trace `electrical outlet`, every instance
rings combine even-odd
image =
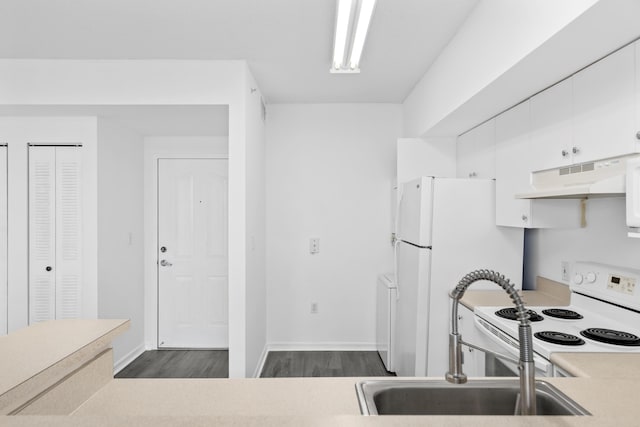
[[[311,238],[310,241],[310,252],[311,254],[315,254],[319,253],[319,238]]]
[[[317,314],[318,312],[318,303],[316,302],[312,302],[311,305],[310,310],[311,314]]]
[[[561,264],[561,268],[562,280],[567,282],[570,280],[569,273],[569,262],[565,261],[562,261]]]

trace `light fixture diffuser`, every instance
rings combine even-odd
[[[347,39],[347,34],[349,27],[351,15],[352,0],[338,0],[334,46],[333,61],[333,68],[337,69],[341,68],[344,61]]]
[[[349,63],[349,67],[352,69],[359,69],[359,64],[366,37],[373,12],[375,0],[361,0],[360,5],[359,14],[353,39],[353,43]]]
[[[332,65],[329,70],[333,73],[360,73],[359,65],[365,42],[375,5],[376,0],[337,0],[336,26],[335,30],[334,47]]]

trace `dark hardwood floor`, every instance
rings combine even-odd
[[[392,375],[385,370],[377,352],[373,351],[271,351],[268,355],[260,376],[265,378],[270,377],[329,377],[388,376]],[[228,350],[153,350],[145,352],[117,374],[115,378],[228,378]]]
[[[373,351],[271,351],[268,355],[261,373],[260,377],[329,377],[390,376],[394,375],[387,372],[377,352]]]
[[[224,350],[153,350],[145,352],[128,365],[117,374],[115,378],[228,378],[228,351]]]

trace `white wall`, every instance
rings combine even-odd
[[[267,171],[267,340],[270,346],[294,348],[373,348],[375,341],[375,290],[377,274],[392,270],[392,250],[389,232],[391,183],[395,177],[395,158],[396,142],[401,130],[401,106],[388,104],[354,104],[290,105],[269,105],[267,117]],[[309,240],[312,236],[320,239],[320,253],[309,254]],[[310,305],[318,303],[318,314],[310,314]]]
[[[246,246],[247,250],[246,285],[246,373],[257,377],[261,362],[261,358],[264,354],[266,343],[266,272],[265,249],[266,230],[265,205],[266,201],[265,174],[265,125],[262,116],[261,94],[251,73],[247,69],[245,94],[246,126],[247,131],[246,140],[246,177],[247,182],[246,195]]]
[[[229,269],[230,349],[229,372],[231,377],[242,377],[246,375],[245,353],[246,349],[245,334],[245,289],[247,248],[246,241],[246,165],[245,94],[248,69],[245,61],[167,60],[56,60],[0,59],[0,105],[229,105],[229,233],[231,237],[229,244]]]
[[[400,138],[397,142],[397,173],[396,184],[401,184],[422,176],[451,177],[456,177],[456,137],[444,137],[442,138]]]
[[[116,369],[126,360],[144,349],[144,327],[143,198],[143,138],[136,133],[108,120],[100,118],[98,122],[98,297],[98,317],[103,318],[126,318],[131,320],[130,330],[116,339],[113,344]]]
[[[0,141],[8,145],[8,332],[27,326],[28,322],[28,143],[57,144],[82,143],[82,164],[83,260],[83,281],[82,316],[88,318],[95,318],[97,314],[97,229],[96,212],[97,206],[96,189],[97,175],[96,171],[97,125],[95,117],[0,117]]]
[[[628,238],[625,214],[625,200],[622,196],[615,198],[599,198],[587,200],[587,227],[574,229],[544,229],[528,230],[526,237],[526,281],[532,284],[536,274],[562,282],[561,269],[561,261],[592,261],[632,268],[640,268],[640,239]]]
[[[494,81],[594,4],[598,0],[568,0],[564,1],[548,0],[527,1],[501,0],[482,0],[474,9],[460,29],[406,99],[403,106],[404,135],[409,137],[422,135]]]

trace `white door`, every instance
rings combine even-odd
[[[29,323],[54,319],[79,318],[81,313],[81,200],[80,190],[81,150],[77,147],[30,146],[29,151]]]
[[[228,302],[227,217],[228,163],[226,159],[158,159],[158,346],[165,348],[228,348]]]
[[[431,243],[431,207],[433,178],[429,177],[423,177],[403,184],[401,198],[399,204],[398,235],[398,239],[422,247],[428,247]]]
[[[429,293],[430,278],[431,250],[417,247],[413,245],[402,242],[397,245],[397,276],[396,280],[397,292],[396,321],[395,330],[396,334],[394,354],[394,367],[398,376],[425,376],[427,364],[426,358],[427,354]]]
[[[8,247],[7,222],[7,146],[1,146],[0,149],[0,335],[5,335],[7,332],[8,311],[7,260],[7,247]]]

